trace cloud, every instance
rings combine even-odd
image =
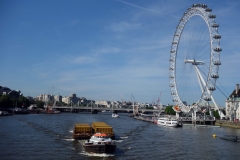
[[[77,57],[72,59],[73,63],[78,64],[87,64],[96,62],[97,60],[95,57],[91,56],[79,56]]]
[[[116,47],[103,47],[99,48],[93,49],[93,52],[96,54],[106,54],[104,53],[108,54],[108,53],[112,54],[120,52],[120,49]]]
[[[125,22],[122,22],[118,23],[113,23],[112,26],[111,24],[109,28],[113,31],[116,32],[122,32],[132,30],[138,29],[142,26],[141,25],[140,23],[133,23],[133,24]]]
[[[129,3],[125,1],[119,0],[115,0],[117,1],[125,4],[139,9],[151,12],[160,14],[169,16],[175,18],[179,19],[181,17],[179,17],[166,13],[151,9],[143,7],[130,3]]]

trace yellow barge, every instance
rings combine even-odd
[[[79,123],[75,125],[73,132],[73,139],[87,139],[91,137],[93,133],[92,128],[89,124],[85,123]]]
[[[107,136],[108,137],[112,139],[115,139],[115,135],[113,131],[113,128],[104,122],[92,122],[92,123],[91,127],[89,124],[85,123],[79,123],[75,125],[73,132],[73,139],[87,139],[91,138],[92,135],[96,133],[105,133]]]

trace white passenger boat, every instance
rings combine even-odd
[[[162,125],[166,126],[164,125],[166,125],[166,121],[169,119],[166,117],[159,117],[157,121],[157,124]]]
[[[157,124],[170,127],[176,127],[180,126],[179,122],[176,120],[171,118],[163,117],[159,117],[157,121]]]
[[[119,115],[115,113],[113,113],[112,116],[114,118],[119,118]]]

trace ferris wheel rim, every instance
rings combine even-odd
[[[178,92],[176,81],[176,62],[179,42],[186,24],[191,18],[195,16],[199,16],[204,20],[207,25],[209,33],[210,41],[210,63],[209,68],[206,85],[205,84],[204,90],[201,97],[200,97],[198,101],[206,100],[206,101],[210,100],[210,98],[215,88],[216,80],[219,77],[218,74],[219,65],[221,64],[220,59],[220,51],[221,53],[220,40],[221,36],[218,33],[218,29],[219,25],[215,22],[216,15],[211,14],[212,9],[206,7],[208,6],[204,4],[193,4],[192,7],[188,8],[188,11],[184,13],[175,31],[172,43],[170,54],[169,70],[170,76],[169,75],[171,93],[174,101],[175,105],[179,106],[183,112],[188,112],[190,111],[190,107],[186,106],[181,99]]]

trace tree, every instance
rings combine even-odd
[[[220,117],[218,110],[213,110],[212,113],[215,118],[219,119]]]
[[[23,107],[29,107],[30,106],[30,102],[29,99],[25,98],[27,97],[21,96],[18,98],[18,105],[16,106],[21,107],[25,106]]]
[[[0,107],[3,108],[12,108],[13,106],[12,105],[12,101],[8,95],[1,95],[0,98]]]
[[[38,101],[35,101],[36,106],[38,107],[36,108],[40,108],[44,109],[44,102],[40,101],[36,100]]]
[[[165,111],[165,114],[173,115],[177,113],[172,109],[172,106],[168,106],[166,107],[164,113]]]

